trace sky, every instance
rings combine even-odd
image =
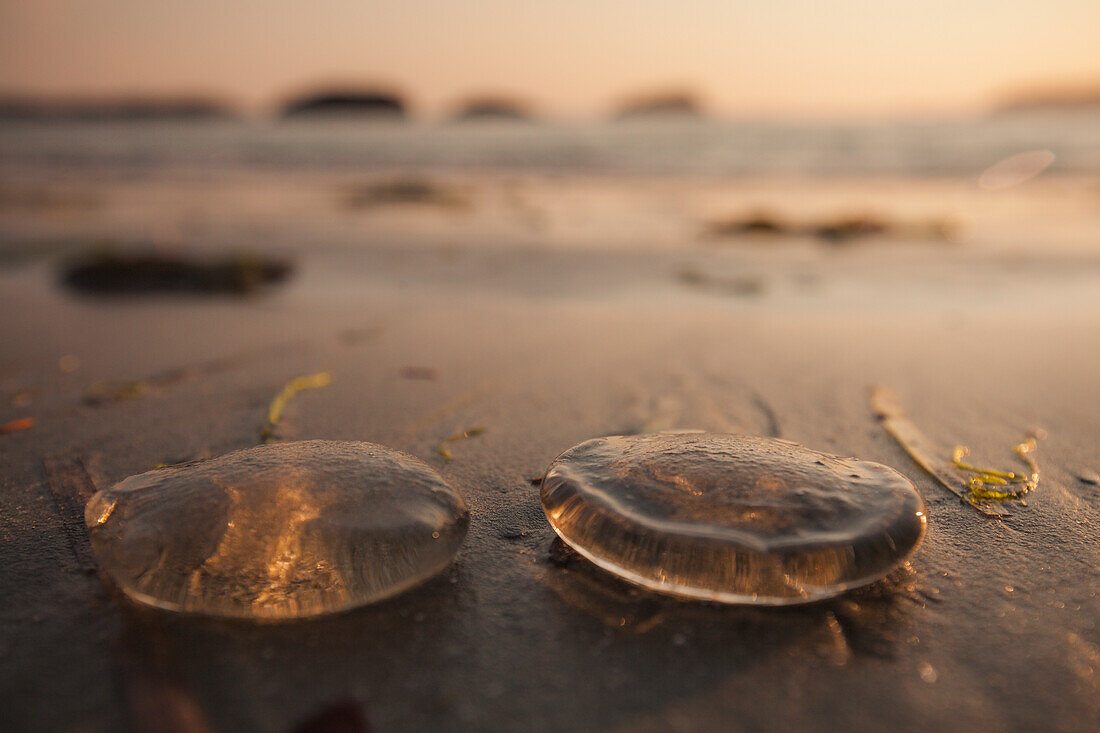
[[[1100,85],[1100,0],[587,0],[315,0],[0,0],[0,91],[61,95],[203,93],[263,111],[291,92],[330,81],[377,83],[402,91],[418,113],[441,114],[465,97],[490,93],[514,97],[551,116],[601,115],[631,94],[682,88],[695,91],[716,114],[751,116],[866,116],[978,112],[1014,90],[1050,85]]]

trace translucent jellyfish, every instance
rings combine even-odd
[[[633,583],[667,594],[730,603],[784,605],[821,600],[882,578],[917,550],[926,527],[925,506],[912,483],[891,468],[875,463],[820,453],[787,441],[749,436],[701,433],[602,437],[573,447],[552,461],[541,484],[542,505],[552,527],[565,542],[598,566]]]
[[[381,446],[358,442],[308,441],[263,445],[208,460],[159,469],[131,477],[95,494],[86,506],[85,519],[93,548],[102,568],[132,600],[164,609],[230,617],[287,619],[340,611],[392,596],[433,576],[451,562],[468,529],[468,512],[462,497],[428,466],[414,457]]]

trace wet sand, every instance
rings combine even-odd
[[[222,730],[282,730],[350,697],[361,700],[374,730],[687,730],[725,728],[1091,730],[1100,722],[1100,488],[1076,477],[1099,467],[1100,255],[1070,242],[1057,258],[1026,244],[1004,248],[870,242],[838,252],[800,241],[777,251],[688,240],[683,220],[628,247],[531,233],[531,246],[505,246],[510,233],[473,239],[440,235],[462,214],[445,214],[433,225],[400,211],[366,222],[355,235],[284,231],[275,248],[296,253],[299,273],[288,285],[254,297],[89,298],[57,288],[55,261],[41,259],[0,270],[0,424],[30,415],[34,427],[0,436],[1,565],[0,704],[11,729],[108,729],[184,720]],[[172,615],[135,608],[96,576],[73,495],[161,464],[219,454],[258,443],[268,403],[289,378],[331,371],[332,385],[296,395],[277,430],[279,439],[372,440],[431,462],[467,498],[470,531],[453,567],[418,590],[362,610],[298,624],[254,625]],[[559,452],[590,437],[669,428],[775,434],[819,450],[883,462],[913,479],[929,506],[928,535],[908,567],[872,587],[805,608],[759,609],[681,602],[631,589],[607,577],[556,544],[531,482]],[[1042,428],[1040,486],[1007,520],[986,520],[933,482],[879,426],[868,404],[867,387],[879,382],[891,385],[916,423],[946,450],[965,443],[979,462],[1011,466],[1011,446],[1029,429]],[[149,385],[139,397],[86,404],[90,385],[132,381]],[[485,432],[450,445],[450,461],[434,452],[440,440],[473,426]],[[760,287],[727,289],[720,283],[748,276]],[[312,249],[286,243],[316,236]]]

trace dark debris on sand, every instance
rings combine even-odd
[[[345,208],[352,210],[359,210],[398,205],[415,205],[457,209],[468,207],[469,201],[461,192],[423,178],[409,177],[370,183],[353,187],[344,194],[343,201]]]
[[[793,230],[788,223],[770,214],[756,212],[743,217],[711,222],[706,231],[707,236],[715,237],[744,236],[753,235],[790,235]]]
[[[368,733],[373,729],[367,716],[365,705],[354,698],[349,698],[331,704],[316,711],[311,716],[295,725],[292,730],[293,733]]]
[[[711,274],[695,268],[688,267],[680,270],[677,274],[677,278],[681,284],[696,289],[713,291],[732,296],[760,296],[767,290],[767,282],[762,276],[751,274],[732,276],[720,276]]]
[[[951,221],[935,219],[918,222],[895,222],[872,214],[852,214],[803,223],[796,223],[766,212],[753,212],[743,216],[710,222],[704,231],[704,236],[715,239],[738,237],[809,237],[831,245],[842,245],[873,237],[911,238],[929,241],[950,241],[954,238],[956,227]]]
[[[62,265],[61,282],[71,290],[98,295],[172,293],[244,295],[283,281],[291,274],[293,267],[289,261],[248,254],[241,254],[210,258],[203,258],[180,252],[151,249],[131,251],[104,249],[75,257]]]

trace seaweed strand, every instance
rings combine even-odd
[[[272,442],[275,437],[275,430],[287,405],[294,396],[304,390],[320,388],[329,385],[332,380],[331,374],[327,372],[316,373],[316,374],[301,376],[289,381],[272,401],[269,406],[267,422],[261,432],[261,442],[266,443]]]
[[[945,488],[982,515],[989,518],[1003,518],[1011,515],[999,501],[1016,499],[1024,504],[1022,497],[1037,486],[1039,478],[1038,466],[1032,455],[1036,447],[1035,436],[1030,436],[1012,449],[1029,470],[1027,475],[972,466],[962,461],[969,451],[963,446],[957,446],[949,461],[934,443],[924,435],[905,413],[892,390],[883,385],[874,385],[870,392],[870,400],[873,411],[885,429],[911,457],[920,466]],[[964,479],[959,472],[967,472],[975,474]]]

